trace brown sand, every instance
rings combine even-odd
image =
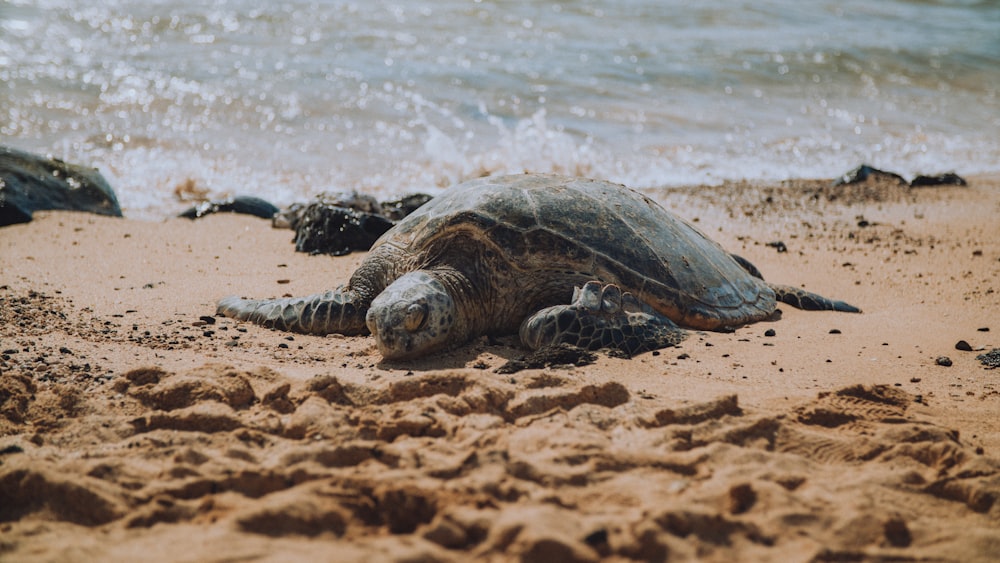
[[[292,336],[224,319],[205,325],[218,297],[233,293],[261,297],[314,293],[345,281],[362,256],[314,257],[293,253],[290,231],[275,231],[262,219],[228,215],[150,223],[69,213],[39,213],[34,222],[0,230],[0,561],[451,560],[586,561],[600,559],[740,561],[985,561],[1000,558],[1000,372],[988,370],[954,344],[965,339],[974,348],[1000,346],[1000,177],[973,177],[971,186],[913,190],[884,185],[825,190],[818,183],[656,190],[648,193],[757,265],[770,280],[792,283],[863,307],[862,315],[785,311],[783,320],[744,327],[731,334],[695,333],[679,347],[626,360],[601,355],[595,365],[497,374],[493,369],[523,354],[511,340],[479,341],[440,356],[404,365],[382,364],[370,338]],[[789,251],[780,254],[766,243],[781,240]],[[936,365],[937,356],[950,356],[952,367]]]

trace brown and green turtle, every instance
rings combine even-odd
[[[687,223],[635,191],[609,182],[551,175],[516,175],[482,178],[451,187],[381,236],[345,286],[309,297],[268,300],[221,299],[218,313],[278,329],[313,334],[373,335],[385,360],[414,358],[470,341],[478,336],[520,333],[523,344],[531,348],[566,343],[588,349],[617,348],[631,354],[676,344],[685,337],[683,328],[723,330],[772,317],[778,300],[803,309],[859,312],[856,307],[795,288],[765,282],[752,264],[728,252]]]

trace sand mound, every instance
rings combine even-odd
[[[509,556],[530,561],[588,561],[611,555],[640,560],[695,559],[724,561],[736,558],[823,560],[906,559],[913,550],[944,559],[967,560],[1000,547],[995,531],[1000,511],[1000,461],[982,455],[963,443],[958,433],[912,412],[915,397],[888,387],[858,385],[830,392],[781,412],[743,411],[736,395],[671,408],[643,398],[620,383],[582,384],[557,371],[528,370],[514,378],[473,369],[430,372],[380,384],[358,385],[329,376],[290,382],[268,370],[242,371],[223,365],[206,365],[180,374],[144,366],[112,379],[72,405],[15,377],[5,381],[2,409],[11,433],[0,443],[0,522],[7,538],[0,549],[25,561],[38,549],[42,559],[127,558],[152,545],[167,545],[195,526],[201,539],[197,555],[184,549],[162,555],[165,560],[269,558],[344,548],[347,559],[405,558],[459,560],[474,556]],[[51,421],[47,435],[17,433],[37,421]],[[279,540],[314,539],[290,548]]]
[[[347,280],[363,256],[318,257],[292,252],[289,235],[256,218],[224,215],[151,223],[67,213],[38,213],[33,222],[0,231],[0,561],[466,560],[583,561],[995,561],[1000,549],[998,374],[981,360],[997,347],[1000,178],[984,178],[965,186],[904,191],[893,184],[826,193],[826,183],[648,190],[723,244],[756,264],[767,278],[847,300],[865,309],[859,316],[783,310],[781,322],[751,325],[730,333],[694,332],[677,347],[633,357],[527,357],[512,338],[486,338],[421,361],[382,363],[371,338],[291,335],[211,316],[216,298],[229,293],[265,297],[312,294]]]

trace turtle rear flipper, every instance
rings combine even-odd
[[[669,319],[641,303],[630,293],[624,293],[614,284],[603,285],[595,280],[575,290],[572,304],[548,307],[534,314],[523,322],[520,329],[521,342],[528,348],[535,349],[564,343],[590,350],[605,348],[619,349],[629,355],[676,345],[686,337],[685,331],[679,328]]]
[[[830,299],[803,289],[785,285],[775,284],[768,284],[775,292],[778,301],[803,310],[816,311],[833,311],[855,313],[860,313],[861,309],[842,301]]]

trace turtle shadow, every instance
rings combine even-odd
[[[484,338],[447,351],[416,359],[392,361],[383,359],[376,363],[376,367],[383,370],[406,370],[414,372],[428,372],[455,369],[467,369],[471,368],[492,371],[504,364],[527,355],[531,351],[520,346],[515,337]],[[483,354],[489,354],[490,358],[484,358]]]

